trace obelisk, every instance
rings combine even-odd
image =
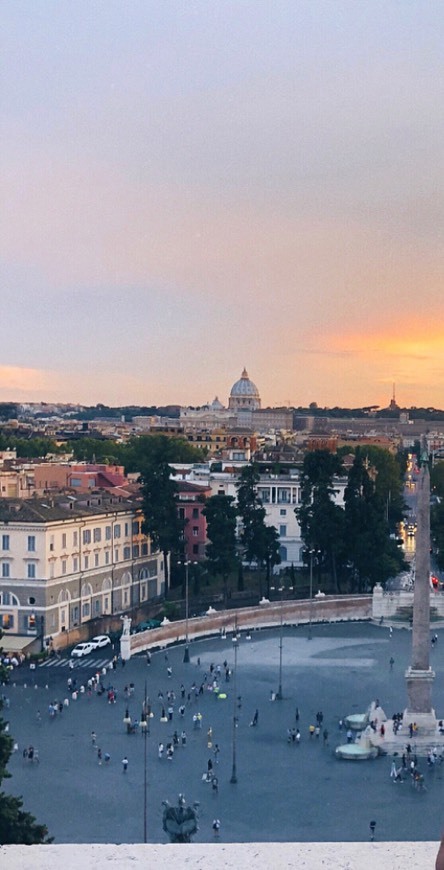
[[[430,666],[430,491],[430,479],[427,454],[424,450],[421,459],[421,466],[417,489],[416,562],[413,607],[412,653],[411,665],[406,672],[408,707],[404,714],[405,723],[416,722],[423,735],[427,732],[433,733],[436,728],[435,712],[432,708],[432,684],[435,675]]]

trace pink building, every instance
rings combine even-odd
[[[111,489],[115,487],[125,486],[128,482],[125,476],[123,466],[99,464],[59,464],[47,463],[36,466],[34,472],[35,490],[38,495],[68,489],[72,489],[83,493],[95,489]]]
[[[184,481],[178,481],[178,504],[179,516],[184,522],[184,555],[187,560],[194,561],[202,561],[205,557],[205,548],[207,541],[207,526],[206,519],[203,513],[206,498],[211,497],[211,488],[204,485],[199,485]]]

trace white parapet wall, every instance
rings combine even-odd
[[[255,607],[216,611],[210,608],[206,616],[188,619],[188,633],[190,641],[235,630],[236,625],[238,630],[249,630],[276,627],[281,624],[294,625],[323,622],[359,621],[372,619],[372,595],[356,595],[354,596],[328,596],[306,600],[285,600],[281,602],[266,602]],[[131,655],[144,650],[184,642],[186,634],[186,620],[181,620],[168,623],[158,628],[131,635]]]
[[[373,591],[372,600],[372,618],[376,621],[385,620],[388,622],[409,624],[409,613],[413,607],[413,591],[402,590],[398,591],[384,591],[381,585],[376,584]],[[431,620],[432,628],[434,623],[438,625],[444,622],[444,593],[430,589],[430,596]]]
[[[232,870],[294,870],[320,870],[325,867],[329,870],[361,870],[368,868],[383,870],[430,870],[434,867],[439,844],[432,842],[374,842],[364,843],[279,843],[159,845],[72,844],[43,846],[0,846],[0,864],[7,870],[67,870],[93,870],[130,868],[134,870],[153,868],[157,870],[201,870],[205,868]]]

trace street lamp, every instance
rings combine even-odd
[[[150,719],[152,716],[151,708],[147,694],[147,685],[145,680],[144,698],[141,716],[140,727],[144,740],[144,791],[143,814],[143,834],[144,838],[143,842],[147,844],[147,737],[150,732]]]
[[[310,601],[309,606],[309,619],[308,640],[312,640],[312,631],[313,609],[313,557],[319,553],[318,549],[313,548],[309,550],[310,560],[310,576],[309,597]]]
[[[283,594],[285,590],[285,586],[281,585],[279,588],[280,596],[280,624],[279,647],[279,677],[278,690],[275,696],[276,700],[283,700],[282,683],[282,676],[283,654]],[[291,585],[288,589],[290,591],[294,590]]]
[[[230,780],[230,783],[235,784],[239,781],[237,779],[236,750],[237,728],[237,662],[238,646],[237,623],[236,624],[232,639],[234,652],[234,664],[233,687],[233,712],[232,735],[232,772]]]

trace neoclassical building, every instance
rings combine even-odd
[[[47,499],[0,499],[0,626],[6,636],[15,635],[30,639],[37,634],[42,640],[59,635],[98,617],[126,612],[162,594],[164,589],[164,567],[162,554],[152,550],[150,539],[143,534],[140,499],[123,497],[100,491],[80,497],[61,495]]]

